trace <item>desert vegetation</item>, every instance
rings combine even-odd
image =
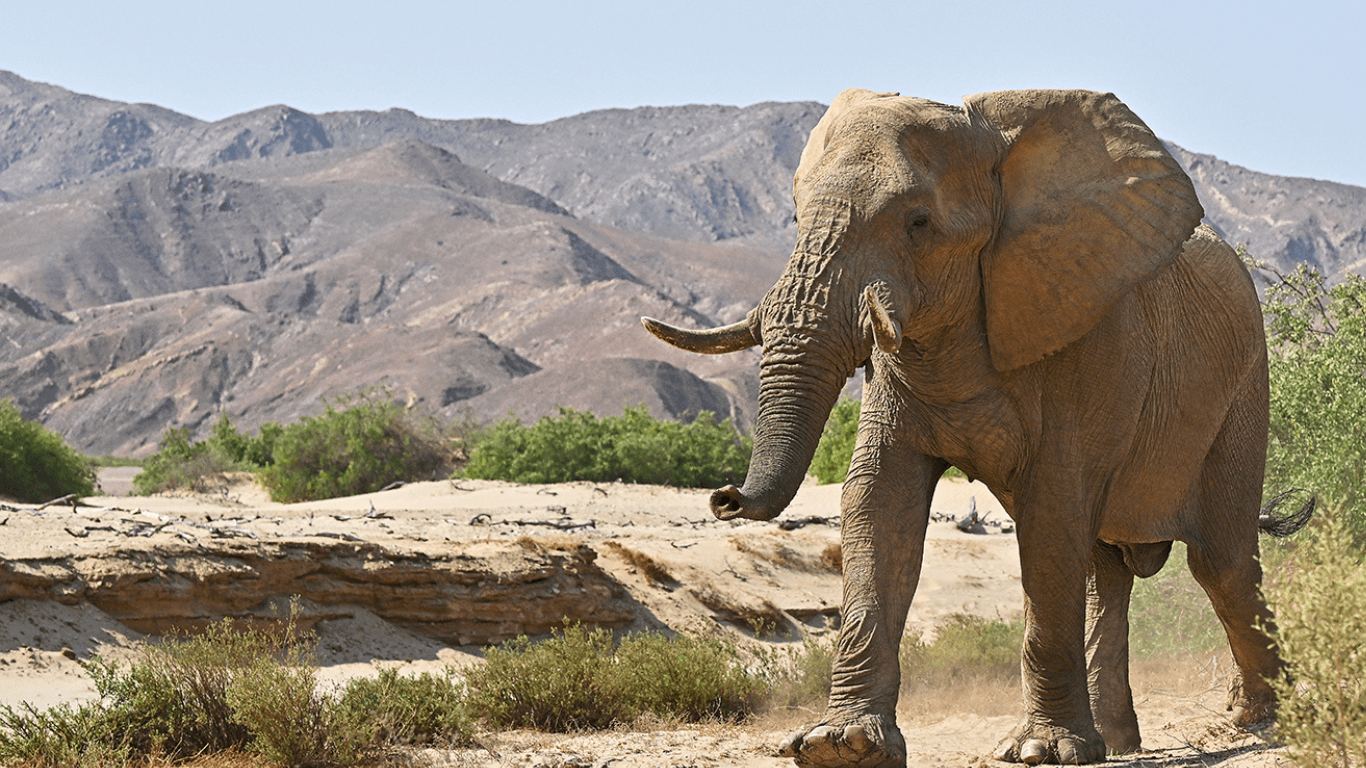
[[[776,646],[745,647],[718,630],[629,634],[617,642],[609,631],[568,624],[537,643],[524,636],[487,650],[485,663],[458,674],[404,676],[391,669],[329,689],[319,687],[312,639],[291,615],[277,621],[246,624],[225,620],[194,636],[173,636],[148,647],[144,658],[126,667],[96,659],[88,666],[101,696],[98,701],[40,711],[30,706],[0,708],[0,763],[41,766],[112,766],[151,761],[175,761],[243,750],[279,766],[368,764],[412,745],[458,746],[471,744],[479,728],[527,728],[556,732],[615,727],[640,721],[672,723],[739,721],[773,709],[820,707],[827,695],[833,642],[811,638]],[[971,680],[999,680],[1018,685],[1018,651],[1023,624],[958,616],[930,643],[913,636],[902,645],[907,689],[944,689]]]
[[[446,423],[398,404],[384,390],[368,390],[327,402],[324,413],[286,426],[264,423],[255,436],[241,434],[226,415],[215,421],[207,438],[193,442],[183,427],[165,431],[157,453],[143,462],[143,471],[133,479],[137,492],[147,494],[177,489],[200,490],[203,481],[225,472],[254,472],[276,502],[297,502],[374,492],[392,483],[455,476],[525,483],[552,483],[578,480],[630,482],[702,488],[742,480],[749,463],[750,441],[727,420],[718,421],[705,411],[686,424],[655,419],[645,408],[627,408],[621,416],[600,418],[590,413],[562,407],[559,414],[526,426],[514,417],[484,428],[462,420]]]
[[[147,494],[182,488],[197,490],[206,478],[232,471],[254,472],[275,501],[289,503],[374,492],[393,482],[435,479],[450,472],[454,459],[448,427],[394,402],[385,390],[366,390],[327,401],[323,413],[286,426],[270,422],[262,425],[255,436],[242,435],[231,420],[221,415],[206,439],[194,442],[185,428],[170,428],[163,434],[158,452],[143,463],[143,471],[133,479],[136,492]]]
[[[1303,265],[1287,274],[1253,262],[1252,266],[1272,276],[1265,305],[1271,386],[1271,421],[1266,484],[1267,496],[1299,487],[1316,494],[1323,509],[1309,529],[1294,539],[1263,547],[1267,595],[1278,621],[1270,636],[1287,664],[1286,677],[1274,682],[1282,701],[1277,733],[1289,744],[1294,761],[1303,766],[1356,766],[1366,763],[1365,656],[1360,651],[1360,639],[1366,628],[1366,495],[1366,279],[1352,274],[1330,288],[1319,271]]]
[[[529,483],[548,483],[580,480],[633,482],[684,487],[713,487],[742,481],[748,467],[751,441],[737,430],[729,419],[717,421],[712,413],[701,412],[689,424],[657,420],[643,407],[627,408],[621,417],[599,417],[587,412],[561,407],[558,417],[545,417],[529,426],[512,417],[492,427],[475,444],[461,473],[465,477]]]
[[[1272,273],[1276,279],[1267,290],[1266,313],[1271,384],[1271,420],[1266,487],[1269,495],[1293,487],[1309,489],[1327,503],[1340,506],[1346,527],[1359,546],[1366,543],[1366,278],[1350,274],[1341,283],[1327,288],[1322,274],[1303,265],[1290,274]]]
[[[31,503],[41,503],[67,494],[88,495],[93,494],[95,476],[93,463],[68,446],[61,436],[48,430],[37,422],[24,420],[12,400],[0,400],[0,495]]]

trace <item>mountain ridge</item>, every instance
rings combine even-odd
[[[278,104],[209,123],[153,105],[126,104],[83,95],[0,71],[0,318],[11,344],[0,350],[0,391],[87,452],[145,454],[168,425],[204,432],[219,412],[246,428],[316,413],[322,400],[365,386],[387,386],[399,398],[447,415],[535,419],[565,405],[606,414],[640,403],[662,418],[684,418],[706,409],[748,424],[756,405],[757,355],[694,356],[661,345],[639,328],[640,314],[695,328],[741,319],[780,274],[794,238],[790,181],[808,132],[825,110],[821,104],[769,102],[743,107],[708,105],[602,110],[531,125],[496,119],[434,120],[400,109],[309,114]],[[1168,144],[1195,184],[1212,227],[1282,272],[1307,261],[1335,279],[1366,266],[1366,188],[1262,174]]]

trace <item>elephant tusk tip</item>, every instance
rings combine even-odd
[[[643,326],[650,334],[669,343],[673,334],[670,333],[671,327],[661,321],[651,317],[643,316],[640,319]]]

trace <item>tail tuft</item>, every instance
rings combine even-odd
[[[1285,537],[1297,532],[1305,527],[1315,511],[1316,496],[1312,495],[1297,511],[1292,511],[1282,515],[1277,515],[1278,508],[1291,496],[1298,493],[1306,493],[1305,489],[1295,488],[1276,495],[1265,504],[1259,515],[1258,521],[1260,530],[1274,537]]]

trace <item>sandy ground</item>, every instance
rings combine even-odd
[[[227,484],[208,493],[150,497],[103,496],[85,500],[89,507],[43,515],[19,510],[5,514],[4,557],[37,552],[87,553],[135,545],[119,527],[140,520],[160,520],[158,536],[188,539],[217,524],[257,537],[350,537],[397,546],[456,550],[488,542],[571,538],[598,551],[597,565],[623,584],[650,620],[638,628],[717,621],[717,604],[776,607],[802,631],[820,636],[832,634],[841,592],[839,575],[820,565],[838,541],[838,486],[806,485],[778,522],[716,522],[706,510],[706,492],[642,486],[579,483],[545,487],[463,481],[413,484],[381,493],[305,504],[277,505],[251,484]],[[422,753],[422,762],[438,765],[612,766],[790,766],[773,752],[782,734],[819,713],[795,712],[770,715],[744,726],[648,727],[574,736],[511,731],[481,736],[482,749]],[[97,694],[83,666],[92,655],[126,661],[135,657],[143,637],[87,602],[13,600],[0,604],[0,704],[47,706],[93,699]],[[927,633],[955,611],[1008,619],[1022,612],[1016,539],[995,526],[978,535],[962,533],[947,518],[962,516],[972,504],[990,522],[1008,521],[996,500],[981,485],[944,480],[936,495],[928,539],[921,583],[910,617],[911,627]],[[1111,765],[1258,766],[1288,765],[1282,751],[1228,725],[1221,715],[1225,682],[1207,659],[1134,671],[1135,691],[1147,752]],[[908,765],[976,766],[1017,720],[1019,691],[989,690],[908,703],[900,717],[910,751]],[[479,662],[478,647],[454,647],[400,628],[363,609],[316,625],[324,686],[393,665],[403,672],[432,671]],[[127,493],[133,470],[119,468],[101,474],[105,494]],[[668,584],[648,577],[640,563],[651,562],[668,572]],[[778,526],[786,520],[806,523],[790,531]],[[566,530],[546,522],[584,524]]]

